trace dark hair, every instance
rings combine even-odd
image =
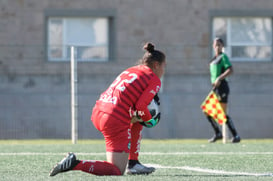
[[[140,61],[141,64],[145,64],[149,66],[150,67],[151,67],[153,62],[157,61],[160,64],[165,61],[165,54],[158,50],[155,50],[155,46],[152,43],[148,42],[143,46],[144,51],[145,49],[146,51],[143,56],[141,60]]]
[[[214,41],[218,41],[219,42],[224,46],[224,42],[223,39],[219,38],[221,37],[216,37],[214,40]]]

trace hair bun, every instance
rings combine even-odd
[[[217,37],[213,40],[215,41],[219,41],[223,46],[224,44],[224,42],[222,38],[218,37]]]
[[[147,43],[143,46],[143,49],[149,52],[153,52],[155,47],[152,43],[149,42]]]

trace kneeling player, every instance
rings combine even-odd
[[[158,123],[159,119],[160,113],[153,118],[150,113],[147,107],[159,90],[161,86],[160,78],[161,78],[165,71],[166,62],[164,53],[154,49],[154,44],[148,43],[143,46],[146,51],[139,65],[129,68],[121,73],[105,92],[103,92],[93,109],[91,120],[96,128],[102,133],[105,139],[107,161],[100,161],[94,160],[90,161],[84,160],[77,160],[75,154],[71,153],[55,166],[50,173],[50,177],[59,173],[72,170],[79,170],[96,175],[120,175],[124,174],[129,159],[127,173],[132,174],[147,174],[152,173],[155,169],[151,167],[146,167],[138,162],[138,155],[142,126],[139,122],[148,127],[153,127]],[[136,112],[136,116],[133,115],[132,112]]]

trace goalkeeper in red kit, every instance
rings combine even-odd
[[[149,174],[155,171],[155,168],[142,165],[138,160],[141,136],[143,125],[147,127],[153,127],[159,122],[160,116],[160,111],[156,116],[152,117],[147,107],[157,94],[161,86],[161,82],[160,79],[164,73],[166,65],[165,54],[158,50],[156,50],[153,44],[148,42],[144,45],[143,49],[146,51],[143,56],[138,65],[128,68],[120,74],[108,88],[105,92],[102,93],[93,108],[91,119],[94,125],[103,135],[105,139],[106,149],[106,155],[107,161],[91,160],[77,160],[74,153],[70,153],[53,168],[50,173],[50,177],[60,173],[73,170],[78,170],[96,175],[123,175],[127,167],[127,174]]]

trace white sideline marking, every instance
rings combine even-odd
[[[171,169],[177,169],[191,171],[206,173],[216,174],[227,175],[247,176],[269,176],[273,177],[273,173],[256,173],[240,172],[236,172],[220,170],[207,169],[196,167],[184,166],[178,167],[168,166],[164,166],[156,164],[146,164],[144,165],[151,166],[156,168]]]
[[[141,154],[146,155],[273,155],[273,152],[165,152],[167,153],[161,152],[141,152]]]
[[[273,155],[273,152],[165,152],[167,153],[161,152],[142,152],[139,154],[144,155],[167,155]],[[0,152],[0,156],[18,156],[23,155],[21,156],[42,155],[40,156],[46,155],[50,156],[50,155],[54,156],[55,155],[64,155],[67,153],[60,153],[34,152],[17,152],[19,153],[13,152]],[[89,153],[81,152],[75,152],[76,155],[87,155],[94,156],[104,155],[107,153],[103,152],[93,152]]]
[[[68,153],[52,153],[36,152],[26,152],[10,153],[6,152],[8,153],[0,153],[0,156],[52,156],[59,155],[64,156]],[[106,153],[105,152],[102,152],[98,153],[76,153],[76,155],[88,155],[93,156],[106,155]]]

